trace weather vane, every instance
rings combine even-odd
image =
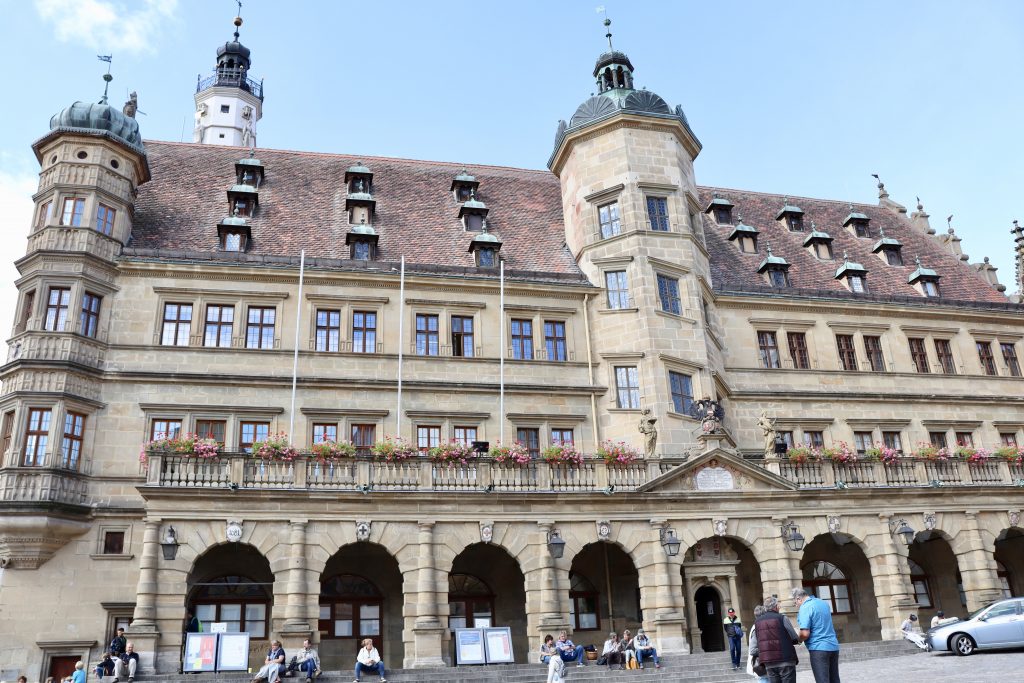
[[[114,79],[110,72],[112,65],[112,55],[97,55],[97,59],[108,64],[108,72],[102,76],[105,83],[104,93],[100,103],[102,104],[106,104],[108,100],[108,93],[109,83]]]
[[[604,15],[604,19],[603,23],[607,30],[606,37],[608,41],[609,47],[609,51],[613,51],[612,42],[612,34],[610,30],[611,20],[608,18],[605,6],[601,5],[596,8],[596,12]]]

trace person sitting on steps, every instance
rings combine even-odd
[[[367,672],[377,673],[380,678],[380,683],[386,683],[385,672],[385,668],[378,652],[373,645],[373,639],[367,638],[363,640],[357,656],[357,662],[355,666],[355,676],[354,683],[360,683],[360,673]]]

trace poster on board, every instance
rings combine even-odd
[[[220,637],[220,644],[217,661],[217,671],[246,671],[249,667],[249,633],[222,633]]]
[[[494,627],[484,629],[484,635],[486,651],[487,664],[510,663],[514,662],[510,627]]]
[[[487,664],[484,646],[482,629],[455,629],[455,643],[456,665],[475,664]]]
[[[183,666],[183,672],[215,672],[218,634],[200,633],[187,633]]]

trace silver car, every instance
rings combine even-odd
[[[998,601],[979,610],[963,621],[959,620],[941,624],[929,630],[926,636],[928,645],[932,651],[952,651],[962,656],[970,655],[977,649],[1016,647],[1024,647],[1024,598],[1011,598]]]

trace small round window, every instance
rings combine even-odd
[[[78,159],[86,159],[88,156],[87,152],[83,150],[84,151],[79,151],[76,155]]]
[[[50,163],[53,164],[57,162],[57,155],[53,155],[51,158]]]
[[[110,162],[110,166],[115,169],[118,169],[120,165],[119,161],[116,159],[111,159]]]

